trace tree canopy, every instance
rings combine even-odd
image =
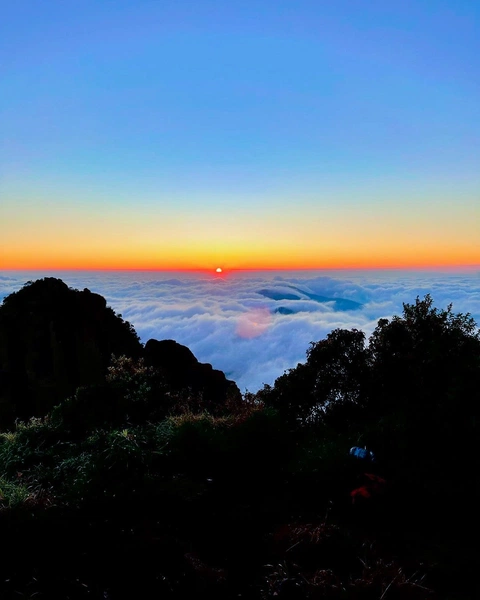
[[[400,410],[410,419],[421,423],[427,416],[437,419],[458,413],[460,399],[464,399],[462,414],[477,408],[468,403],[478,395],[480,387],[480,333],[473,318],[468,314],[455,314],[450,304],[445,310],[434,307],[432,297],[428,295],[421,299],[417,296],[415,304],[403,304],[403,314],[390,319],[381,319],[367,342],[364,333],[358,330],[335,329],[323,340],[312,343],[307,351],[307,360],[278,378],[273,387],[267,386],[260,392],[262,398],[298,424],[305,424],[333,419],[349,421],[386,417]]]

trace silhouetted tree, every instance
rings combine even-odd
[[[368,352],[365,346],[365,336],[363,332],[356,329],[349,330],[335,329],[324,340],[312,344],[307,353],[307,365],[315,372],[315,382],[313,392],[314,407],[323,409],[325,418],[330,420],[334,418],[346,419],[350,415],[356,414],[364,402],[365,386],[368,375]]]
[[[365,347],[365,334],[358,330],[334,329],[324,340],[311,344],[307,352],[307,360],[305,364],[301,363],[277,379],[273,388],[267,386],[259,393],[262,399],[282,412],[289,420],[304,424],[336,418],[343,418],[357,410],[361,405],[364,385],[368,372],[368,353]]]
[[[461,413],[477,411],[478,397],[480,386],[480,334],[473,319],[469,314],[453,313],[451,304],[445,309],[434,308],[431,296],[427,295],[422,301],[417,297],[415,304],[404,304],[403,315],[380,320],[370,339],[369,348],[372,360],[372,382],[370,398],[370,408],[377,413],[387,413],[400,409],[406,412],[412,421],[423,423],[426,418],[435,421],[448,420]]]

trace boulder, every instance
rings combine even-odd
[[[177,390],[189,389],[196,395],[201,395],[206,408],[213,408],[224,405],[227,399],[240,398],[240,392],[236,384],[232,381],[227,379],[223,372],[212,368],[210,363],[200,363],[189,348],[180,344],[173,340],[165,340],[159,341],[151,338],[146,344],[144,350],[145,365],[154,367],[162,372],[168,385]]]

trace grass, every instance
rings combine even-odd
[[[53,598],[60,587],[64,598],[100,598],[109,587],[112,600],[158,594],[170,598],[193,597],[199,590],[213,598],[281,599],[299,598],[428,599],[447,581],[449,591],[455,583],[439,576],[452,557],[430,546],[427,552],[412,552],[412,544],[422,544],[421,532],[413,531],[413,539],[403,539],[401,528],[391,529],[393,515],[385,511],[372,515],[353,511],[348,491],[354,486],[358,466],[347,454],[358,435],[319,427],[301,432],[287,429],[276,411],[252,403],[244,410],[222,415],[190,410],[140,424],[125,422],[106,427],[92,427],[73,432],[58,417],[19,423],[13,431],[0,434],[0,506],[5,540],[14,545],[21,535],[29,549],[22,562],[23,575],[15,580],[17,596],[34,593]],[[37,550],[40,539],[47,539],[57,547],[48,565]],[[96,565],[108,555],[121,571],[101,573]],[[17,566],[9,561],[0,566],[0,578],[14,580]],[[461,577],[461,566],[450,564],[448,570],[452,577]],[[76,580],[84,581],[87,588],[77,585]],[[66,576],[60,585],[59,571]]]

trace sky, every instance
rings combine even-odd
[[[480,3],[469,0],[281,0],[230,0],[226,2],[204,0],[19,0],[3,3],[0,27],[0,269],[277,269],[422,267],[480,265]]]
[[[455,313],[470,313],[480,326],[480,268],[437,271],[376,270],[272,271],[236,271],[220,274],[201,272],[138,272],[92,271],[49,272],[48,276],[56,276],[75,289],[87,288],[104,296],[111,307],[133,325],[143,343],[151,339],[173,339],[190,348],[199,361],[209,363],[237,383],[241,392],[255,392],[265,384],[273,385],[276,378],[305,360],[310,343],[323,339],[335,328],[357,328],[370,335],[380,319],[402,314],[403,303],[414,303],[416,298],[431,294],[436,308],[445,309],[451,303]],[[0,271],[0,299],[21,288],[26,281],[38,279],[38,272]],[[338,310],[334,300],[340,298],[357,303],[352,310]],[[326,297],[327,301],[319,303],[318,296]]]

